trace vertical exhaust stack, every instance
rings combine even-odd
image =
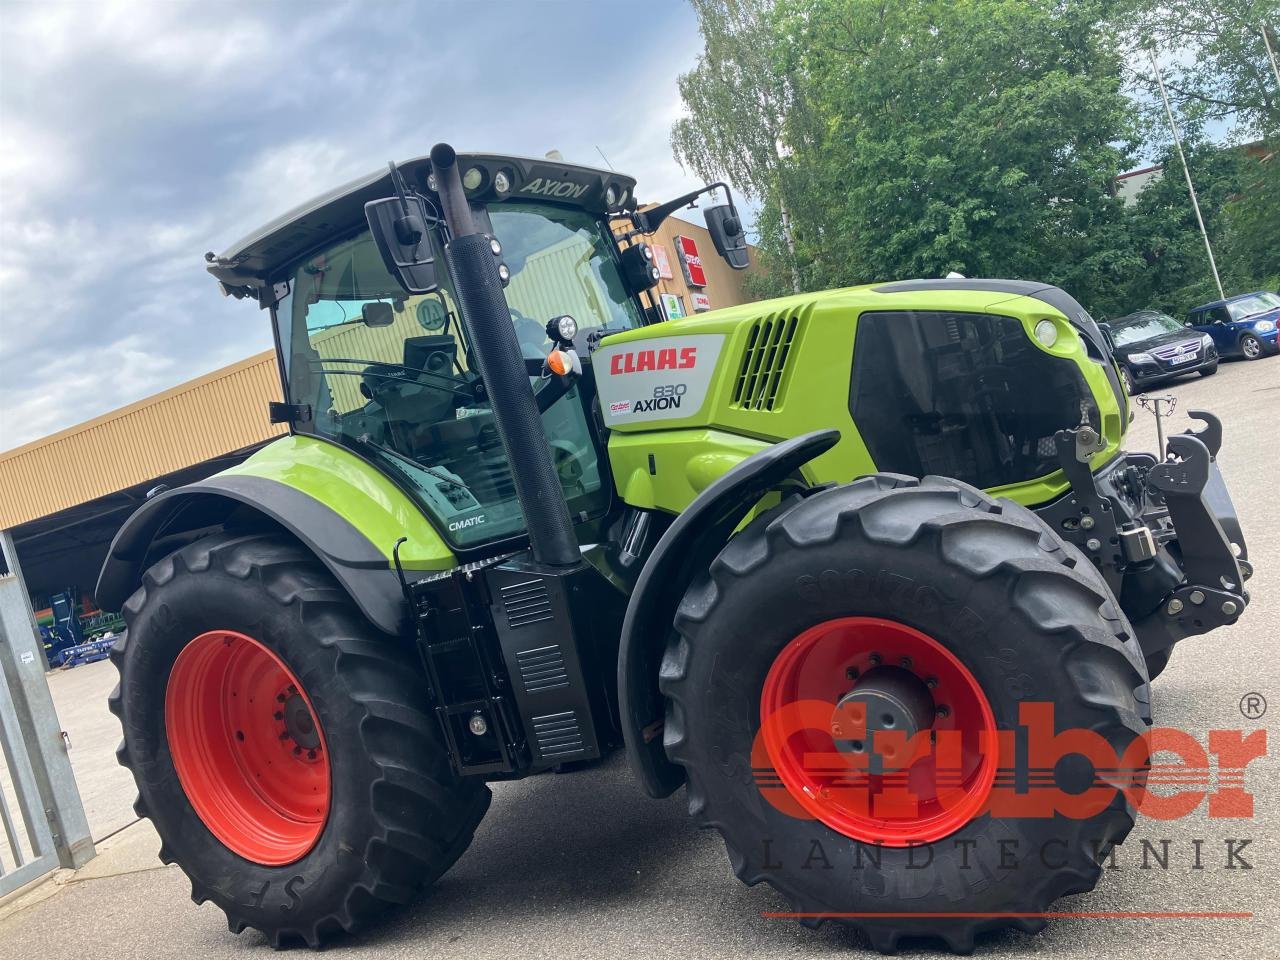
[[[508,307],[489,239],[476,230],[451,145],[440,143],[431,149],[431,166],[451,240],[445,254],[473,352],[491,404],[494,421],[511,467],[516,492],[526,523],[534,561],[564,568],[580,562],[580,552],[560,483],[557,478]]]

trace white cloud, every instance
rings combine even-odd
[[[58,376],[36,394],[0,385],[0,450],[6,450],[100,413],[104,396],[112,399],[107,409],[147,395],[168,385],[174,374],[175,361],[158,349],[155,341],[136,333],[110,344],[94,345],[73,350],[58,359]]]
[[[586,2],[549,5],[494,5],[477,31],[474,4],[376,4],[281,2],[45,2],[5,3],[0,64],[0,449],[95,415],[263,348],[269,343],[264,314],[220,297],[201,259],[293,206],[393,159],[423,154],[441,138],[461,148],[539,155],[556,146],[572,161],[600,166],[597,144],[616,168],[639,178],[643,199],[671,197],[698,184],[671,159],[668,128],[680,111],[675,75],[692,65],[699,42],[693,13],[677,0],[655,3],[628,25],[629,41],[647,52],[645,63],[614,68],[619,8]]]

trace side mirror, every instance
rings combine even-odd
[[[1098,327],[1103,336],[1105,342],[1109,349],[1114,353],[1115,346],[1112,334],[1112,329],[1110,324],[1105,322],[1098,322]]]
[[[730,203],[709,207],[705,211],[705,219],[714,245],[719,255],[735,270],[742,270],[749,266],[747,243],[741,221],[734,206]]]
[[[394,324],[394,311],[391,304],[383,301],[372,301],[364,304],[361,309],[362,322],[369,327],[385,327]]]
[[[439,287],[432,245],[426,226],[435,220],[428,212],[425,200],[415,195],[378,199],[365,204],[365,212],[372,236],[389,271],[398,278],[403,289],[411,294],[431,293]]]

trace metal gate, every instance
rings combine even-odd
[[[57,867],[59,863],[57,854],[36,783],[34,772],[7,682],[0,682],[0,744],[3,748],[3,768],[0,772],[0,818],[3,822],[4,845],[0,845],[0,897]]]
[[[0,758],[0,893],[0,897],[56,868],[80,866],[94,855],[92,840],[44,674],[45,657],[10,533],[0,530]]]

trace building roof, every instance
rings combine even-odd
[[[0,529],[6,529],[84,503],[233,451],[247,448],[284,432],[286,427],[269,423],[267,402],[280,399],[279,379],[273,353],[269,350],[57,433],[0,454]]]

